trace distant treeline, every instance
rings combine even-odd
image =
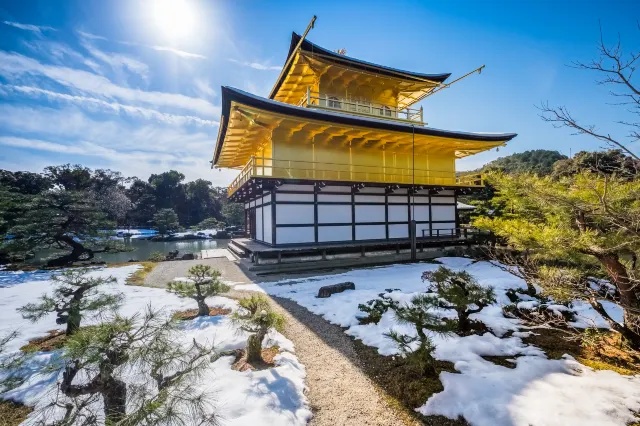
[[[92,169],[78,165],[47,166],[42,173],[0,170],[0,190],[29,197],[54,190],[81,193],[103,212],[108,220],[120,227],[153,227],[154,215],[162,209],[171,209],[176,212],[181,227],[189,227],[201,223],[204,219],[213,218],[228,224],[235,224],[238,220],[237,214],[226,218],[224,212],[237,209],[225,209],[227,202],[227,191],[225,187],[216,187],[209,181],[202,179],[186,182],[183,173],[172,170],[158,174],[153,174],[146,180],[135,177],[125,177],[119,172],[107,169]],[[9,228],[12,217],[0,217],[0,233]]]

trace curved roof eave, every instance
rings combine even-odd
[[[286,115],[314,120],[327,121],[350,126],[365,127],[391,131],[406,132],[415,132],[415,134],[472,141],[497,142],[506,142],[516,137],[517,133],[501,133],[497,134],[464,132],[460,131],[450,131],[398,122],[382,119],[363,117],[336,112],[316,110],[297,106],[257,96],[235,88],[224,86],[221,88],[222,98],[222,120],[219,131],[214,155],[213,164],[217,163],[226,132],[229,119],[231,104],[234,101],[245,105]]]
[[[345,63],[352,67],[360,69],[364,71],[372,71],[380,74],[398,78],[400,73],[403,78],[410,80],[421,81],[429,80],[437,83],[442,83],[451,75],[450,73],[436,74],[429,74],[417,73],[393,68],[375,64],[343,55],[321,47],[305,39],[304,39],[301,45],[300,49],[307,52],[316,52],[326,56],[329,56],[339,62]],[[281,75],[271,92],[270,99],[274,98],[287,75],[292,63],[289,63],[288,67]],[[294,54],[295,48],[300,40],[301,36],[293,31],[289,51],[284,63]]]

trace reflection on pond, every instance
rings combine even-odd
[[[140,260],[147,260],[152,252],[156,252],[168,253],[172,251],[178,250],[180,256],[186,253],[198,253],[204,249],[226,248],[229,240],[214,239],[204,239],[181,241],[155,242],[145,239],[127,238],[121,240],[125,246],[134,250],[129,252],[115,253],[97,253],[93,260],[96,261],[104,261],[108,263],[113,263],[126,262],[131,259]],[[44,263],[47,259],[60,251],[54,250],[46,250],[38,253],[35,258],[31,259],[28,263],[37,264]]]

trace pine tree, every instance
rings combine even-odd
[[[209,316],[209,308],[205,301],[206,297],[214,296],[229,291],[231,288],[220,280],[221,273],[208,265],[199,264],[191,267],[188,272],[189,282],[181,281],[173,281],[168,284],[168,291],[176,294],[181,297],[188,297],[196,300],[198,307],[198,316]]]
[[[173,209],[169,208],[165,208],[159,210],[153,217],[156,229],[161,236],[166,235],[175,231],[179,226],[178,216]]]
[[[635,349],[640,348],[640,294],[637,290],[640,280],[640,266],[636,261],[640,246],[640,180],[585,171],[560,178],[521,175],[517,177],[499,174],[488,177],[498,190],[498,201],[505,205],[505,216],[498,218],[478,217],[473,224],[479,228],[492,231],[505,242],[516,255],[517,266],[528,269],[528,275],[558,302],[580,299],[586,300],[610,325],[612,329],[622,334]],[[616,290],[611,298],[624,309],[624,324],[620,324],[610,317],[600,302],[602,297],[591,285],[590,277],[598,274],[607,277]]]
[[[193,384],[194,380],[207,365],[218,357],[212,346],[204,346],[194,342],[187,347],[175,342],[175,335],[179,330],[175,321],[165,320],[161,312],[149,309],[143,315],[126,318],[117,315],[107,321],[96,326],[81,329],[67,340],[63,354],[64,369],[59,388],[64,398],[60,398],[40,413],[40,425],[50,424],[52,414],[64,407],[64,418],[55,422],[55,426],[69,426],[79,424],[94,424],[98,418],[104,418],[104,424],[123,426],[169,424],[217,424],[207,394],[197,390]],[[103,413],[95,412],[95,397],[101,397],[103,404]],[[131,369],[141,374],[127,374]]]
[[[66,324],[66,335],[71,335],[79,329],[83,316],[89,313],[103,312],[118,309],[123,297],[122,293],[110,294],[100,293],[100,287],[115,283],[116,279],[112,277],[103,278],[89,276],[89,268],[67,270],[52,277],[54,288],[53,295],[43,294],[37,303],[30,303],[18,309],[24,318],[34,322],[38,321],[48,314],[55,312],[57,316],[56,323],[60,325]]]
[[[241,330],[251,333],[248,339],[246,351],[248,362],[264,362],[262,355],[262,343],[268,331],[272,328],[281,331],[284,325],[285,320],[282,315],[273,311],[268,300],[263,295],[253,295],[250,297],[242,299],[238,302],[244,311],[234,313],[233,320],[239,325]]]
[[[438,298],[437,307],[441,309],[455,310],[458,317],[454,322],[458,333],[466,333],[470,331],[470,325],[469,316],[474,313],[480,312],[484,307],[496,302],[495,293],[492,287],[482,287],[477,282],[470,274],[465,271],[455,272],[441,265],[436,271],[428,271],[423,273],[422,280],[431,282],[427,291],[436,293]]]
[[[452,320],[441,317],[434,313],[440,303],[437,297],[427,294],[423,294],[412,297],[410,303],[393,307],[397,321],[402,324],[409,324],[414,326],[416,332],[415,336],[390,331],[384,335],[391,339],[397,344],[400,351],[409,361],[415,365],[420,373],[426,375],[436,375],[433,354],[436,348],[426,330],[439,334],[448,334],[456,330],[456,325]]]

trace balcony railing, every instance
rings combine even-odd
[[[410,123],[424,125],[423,116],[423,109],[412,109],[410,108],[398,109],[392,106],[376,103],[346,99],[340,97],[312,92],[308,90],[306,95],[300,101],[298,106],[303,106],[309,108],[318,108],[330,110],[334,110],[347,113]]]
[[[291,179],[325,180],[338,181],[430,185],[478,187],[483,186],[482,176],[478,174],[456,177],[455,171],[443,171],[364,165],[327,163],[293,160],[284,160],[261,157],[251,157],[238,176],[228,188],[228,195],[230,196],[252,177],[261,177]]]

